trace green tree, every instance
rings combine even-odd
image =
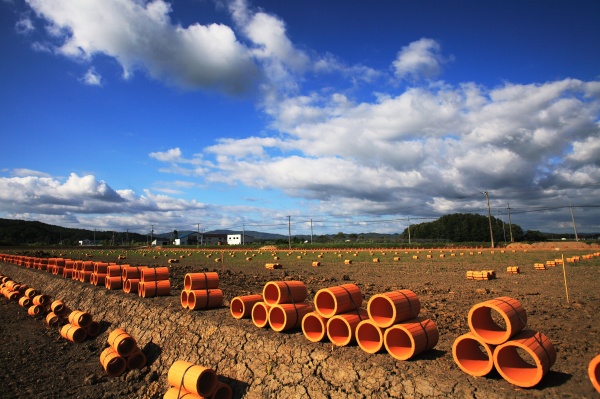
[[[410,227],[411,239],[447,240],[458,242],[491,242],[490,231],[488,216],[475,214],[457,214],[445,215],[434,221],[413,225]],[[494,240],[496,243],[504,240],[504,231],[509,237],[508,226],[503,224],[502,220],[491,217]],[[520,226],[512,224],[514,241],[521,239],[522,235],[522,230]],[[408,239],[408,229],[405,229],[401,236],[404,240]]]
[[[334,240],[337,241],[341,241],[341,242],[345,241],[346,237],[345,233],[341,232],[339,232],[334,236]]]
[[[547,241],[547,239],[545,235],[539,231],[535,230],[527,230],[527,231],[524,236],[525,241],[533,241],[537,242],[542,241]]]
[[[318,235],[320,236],[316,236],[316,242],[321,243],[327,243],[331,241],[331,239],[326,235]]]

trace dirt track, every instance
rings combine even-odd
[[[311,299],[318,289],[350,282],[359,285],[366,301],[374,294],[396,289],[409,289],[418,294],[421,304],[421,315],[435,321],[440,333],[440,340],[435,349],[408,362],[393,361],[387,353],[367,355],[356,346],[333,348],[327,343],[310,343],[298,332],[279,334],[269,330],[258,330],[248,321],[235,322],[236,334],[245,334],[264,341],[263,348],[269,359],[260,359],[261,365],[246,364],[242,373],[223,368],[218,373],[233,378],[235,397],[325,397],[458,397],[597,397],[587,376],[587,364],[600,350],[600,325],[597,315],[600,310],[598,278],[600,258],[567,265],[570,303],[566,303],[562,267],[535,272],[531,264],[558,257],[559,252],[531,250],[527,254],[507,252],[503,254],[486,252],[441,259],[439,251],[421,252],[421,257],[431,254],[431,258],[417,261],[388,262],[377,264],[366,262],[345,265],[326,252],[320,267],[288,263],[283,270],[269,271],[262,264],[238,265],[229,262],[218,269],[226,299],[249,293],[260,293],[265,282],[276,279],[302,280],[308,285]],[[2,397],[71,397],[74,389],[84,398],[121,397],[160,397],[167,389],[163,372],[169,367],[159,358],[147,368],[116,379],[107,379],[97,358],[105,345],[106,333],[95,340],[78,345],[66,342],[41,322],[28,317],[25,309],[0,297],[1,339],[0,353]],[[461,372],[453,362],[451,349],[454,338],[468,331],[467,314],[473,304],[499,296],[510,296],[519,300],[528,312],[528,328],[538,330],[551,338],[557,350],[557,362],[538,387],[527,390],[515,388],[495,373],[487,377],[475,379]],[[146,301],[162,311],[176,311],[185,272],[216,269],[212,262],[172,265],[172,296]],[[489,281],[466,281],[465,271],[491,268],[497,271],[498,279]],[[214,319],[217,324],[232,325],[226,308],[211,312],[193,312],[189,317]],[[307,366],[297,362],[305,357],[304,347],[313,352],[309,374],[305,376]],[[507,275],[503,270],[521,260],[522,275]],[[278,353],[267,344],[270,340],[290,347],[289,354]],[[388,371],[389,375],[370,375],[376,366]],[[565,256],[589,253],[594,251],[564,251]],[[320,363],[315,355],[328,352],[328,360]],[[0,267],[0,272],[9,275],[14,265]],[[265,369],[264,361],[269,362],[268,373],[261,375],[256,371]],[[331,362],[346,367],[332,369]],[[117,291],[111,299],[126,295]],[[229,356],[225,349],[219,356]],[[219,341],[228,340],[225,334]],[[30,273],[48,273],[26,270]],[[147,390],[152,385],[157,389]]]

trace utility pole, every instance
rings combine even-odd
[[[96,243],[96,239],[95,237],[96,233],[96,229],[94,229],[94,235],[93,244],[95,247]]]
[[[243,224],[242,240],[242,245],[246,244],[245,243],[245,224]]]
[[[492,225],[491,218],[491,212],[490,208],[488,192],[486,191],[482,192],[485,194],[486,198],[488,213],[488,217],[490,233],[491,241],[491,248],[494,248],[494,242]]]
[[[409,244],[411,244],[411,240],[410,225],[410,218],[409,216],[407,217],[408,221],[408,232]]]
[[[196,239],[197,243],[197,248],[199,247],[200,237],[200,225],[198,222],[197,227],[197,235]]]
[[[511,243],[515,241],[514,240],[512,232],[512,226],[510,212],[510,208],[509,203],[507,203],[508,217],[509,225],[510,239]]]
[[[150,246],[152,246],[153,238],[153,225],[151,225],[151,235],[150,242]]]
[[[311,244],[313,244],[313,221],[311,217],[310,221],[310,225],[311,237]]]
[[[572,218],[573,225],[575,236],[575,240],[578,241],[578,236],[576,228],[576,225],[573,212],[572,204],[570,204],[570,210]]]
[[[126,247],[129,247],[129,242],[128,233],[128,229],[126,229]]]
[[[292,216],[288,215],[288,236],[289,248],[291,251],[291,217]]]

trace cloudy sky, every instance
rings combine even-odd
[[[311,219],[314,233],[402,232],[410,219],[412,224],[456,212],[487,214],[485,191],[489,194],[492,215],[507,221],[509,203],[512,221],[525,229],[572,233],[571,204],[579,232],[600,232],[600,23],[600,3],[594,0],[568,1],[395,1],[161,0],[0,0],[0,135],[0,218],[35,220],[69,227],[140,232],[197,229],[245,229],[287,234],[289,219],[293,234],[310,234]]]

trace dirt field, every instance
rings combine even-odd
[[[598,397],[587,376],[587,365],[594,356],[600,353],[600,283],[600,257],[566,264],[569,299],[567,303],[562,266],[540,271],[533,270],[533,263],[599,252],[598,248],[560,249],[536,248],[495,250],[457,249],[445,250],[397,251],[287,251],[233,252],[228,250],[212,251],[129,251],[121,263],[154,265],[170,265],[172,296],[154,300],[155,306],[164,309],[176,306],[185,273],[207,270],[219,272],[226,305],[235,296],[261,292],[265,283],[272,280],[301,280],[309,287],[309,301],[319,289],[346,283],[355,283],[360,287],[364,297],[363,308],[372,295],[398,289],[410,289],[419,296],[422,316],[434,320],[441,336],[435,349],[418,357],[416,361],[396,362],[399,372],[418,374],[419,370],[430,372],[429,363],[435,362],[438,386],[451,385],[452,389],[436,392],[435,397],[556,397],[591,398]],[[73,345],[63,340],[41,322],[32,318],[16,303],[0,297],[0,398],[102,398],[159,397],[167,391],[148,393],[143,388],[149,383],[162,377],[151,366],[112,380],[104,375],[98,357],[105,344],[101,339],[88,341],[81,345]],[[557,361],[538,387],[526,391],[510,385],[495,371],[489,376],[477,379],[456,371],[451,349],[455,338],[468,331],[467,313],[474,304],[501,296],[516,298],[527,311],[528,327],[550,337],[557,351]],[[367,356],[354,344],[338,353],[354,362],[355,371],[368,366],[358,359],[389,362],[387,352]],[[498,279],[487,281],[467,281],[466,271],[495,269]],[[116,260],[118,252],[96,252],[92,254],[92,260]],[[264,269],[265,262],[280,262],[284,267],[280,270]],[[519,275],[507,275],[505,267],[514,265],[522,268]],[[422,397],[428,396],[417,391],[403,391],[402,396]],[[64,257],[78,258],[82,253],[64,253]],[[249,330],[257,329],[249,322],[239,326]],[[237,390],[236,397],[251,397]],[[179,263],[167,264],[167,259],[178,259]],[[308,345],[332,345],[324,343],[304,342]],[[352,259],[352,265],[343,264],[344,259]],[[214,317],[227,317],[225,310]],[[376,397],[398,397],[390,393]],[[278,333],[266,330],[265,337]],[[297,398],[312,396],[298,393]],[[320,266],[311,266],[317,260]]]

